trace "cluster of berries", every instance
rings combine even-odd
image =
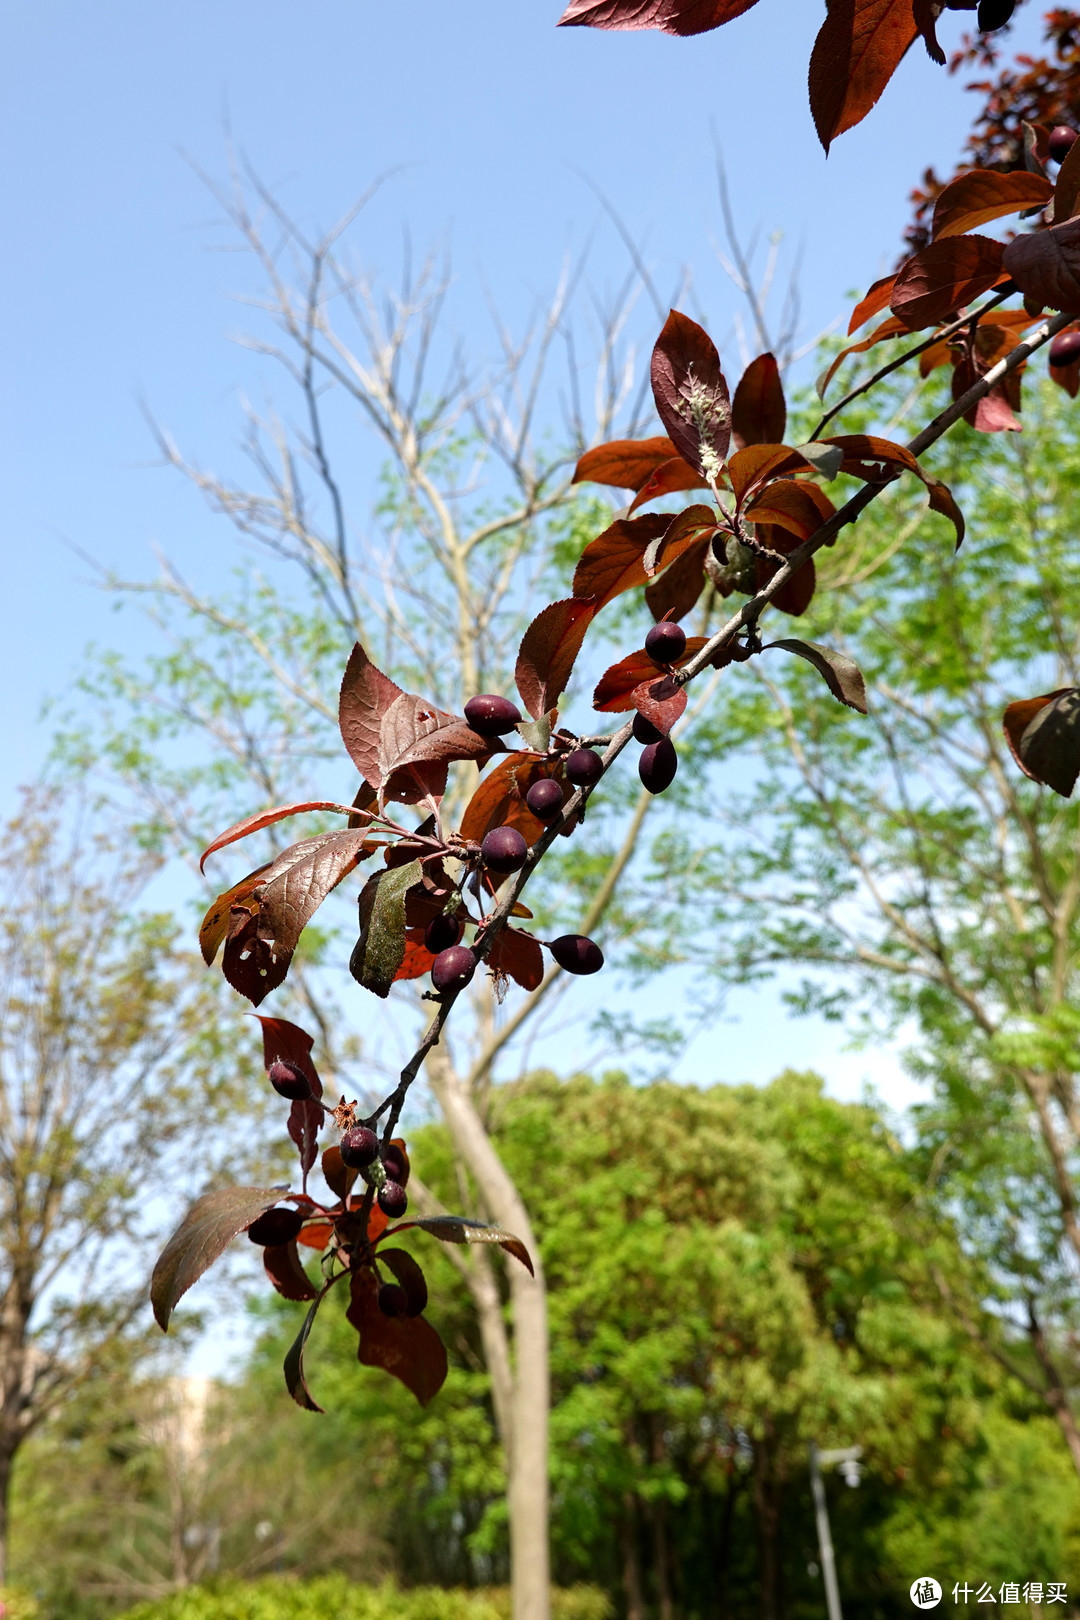
[[[400,1218],[407,1208],[406,1184],[408,1179],[408,1165],[400,1149],[391,1144],[382,1150],[376,1132],[365,1126],[357,1126],[345,1131],[340,1142],[342,1160],[346,1167],[360,1171],[369,1170],[380,1157],[385,1178],[377,1193],[377,1201],[384,1214],[393,1219]],[[304,1101],[313,1096],[310,1083],[300,1066],[288,1059],[278,1058],[269,1068],[268,1077],[272,1086],[284,1099]],[[256,1235],[271,1216],[291,1217],[294,1212],[273,1210],[258,1220],[248,1231],[254,1242],[265,1243],[286,1242],[300,1230],[302,1217],[287,1237],[263,1237]]]

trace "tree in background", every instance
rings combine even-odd
[[[89,1380],[129,1366],[137,1344],[145,1344],[144,1293],[160,1211],[154,1205],[163,1186],[188,1195],[228,1157],[233,1112],[244,1096],[231,1047],[236,1033],[178,938],[173,918],[140,908],[140,896],[157,863],[134,850],[122,829],[104,829],[45,791],[26,792],[20,812],[4,828],[0,922],[0,1582],[4,1580],[12,1467],[27,1439]]]

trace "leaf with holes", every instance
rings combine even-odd
[[[769,643],[762,649],[779,648],[798,655],[813,665],[838,700],[862,715],[868,714],[864,679],[856,663],[846,655],[815,643],[792,638]]]
[[[1064,688],[1035,698],[1015,702],[1006,708],[1003,720],[1005,734],[1013,755],[1022,771],[1032,779],[1048,786],[1062,797],[1070,798],[1080,771],[1080,688]]]
[[[835,137],[859,123],[873,108],[917,33],[910,0],[830,0],[825,21],[816,38],[810,60],[809,77],[810,104],[817,132],[826,153]]]
[[[777,361],[771,353],[766,352],[751,362],[736,388],[732,403],[732,436],[737,450],[749,445],[783,442],[786,425],[786,405]]]
[[[631,695],[633,707],[666,736],[685,710],[687,703],[686,691],[668,674],[645,681],[635,688]]]
[[[681,456],[706,479],[719,479],[731,440],[731,405],[717,350],[704,329],[685,315],[672,310],[653,350],[650,372],[654,401],[661,420]]]
[[[1005,249],[1003,265],[1022,293],[1043,307],[1080,315],[1080,219],[1073,219],[1061,225],[1014,238]]]
[[[401,866],[387,869],[372,876],[361,892],[359,903],[360,934],[349,961],[350,974],[362,985],[382,998],[387,996],[405,952],[406,917],[405,898],[407,890],[422,879],[422,867],[418,859]]]
[[[911,332],[940,324],[1003,279],[1003,245],[994,239],[977,235],[965,235],[932,242],[905,262],[897,274],[890,306],[893,313]]]
[[[447,1373],[447,1359],[445,1347],[437,1332],[423,1316],[388,1317],[378,1307],[379,1283],[374,1271],[365,1267],[351,1274],[351,1300],[346,1316],[359,1335],[358,1358],[362,1365],[380,1368],[400,1380],[417,1399],[421,1406],[427,1406],[444,1384]]]
[[[976,168],[962,173],[944,187],[936,199],[933,214],[932,236],[935,241],[965,234],[988,222],[1033,207],[1044,205],[1050,198],[1054,189],[1044,176],[1019,170],[1008,173]]]
[[[555,707],[566,686],[589,625],[597,609],[594,597],[575,597],[551,603],[531,622],[522,639],[515,668],[515,680],[524,705],[531,716],[537,721]]]
[[[578,562],[573,581],[574,598],[596,597],[596,612],[622,592],[647,583],[648,577],[644,565],[644,556],[651,542],[664,534],[673,520],[670,514],[648,514],[641,517],[617,520],[586,546]]]
[[[163,1330],[167,1330],[171,1315],[179,1299],[220,1256],[231,1241],[263,1213],[279,1201],[285,1188],[229,1187],[214,1190],[197,1199],[188,1210],[178,1228],[170,1238],[154,1266],[151,1283],[151,1300],[155,1318]]]

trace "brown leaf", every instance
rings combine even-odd
[[[799,616],[808,609],[816,588],[816,571],[813,558],[809,558],[790,579],[783,584],[771,599],[773,606],[792,616]],[[778,527],[762,524],[757,531],[757,538],[771,549],[785,555],[796,549],[801,542],[797,537]],[[756,588],[760,591],[783,565],[773,559],[757,556],[755,560]]]
[[[378,1263],[387,1267],[405,1292],[407,1301],[407,1315],[411,1317],[419,1316],[428,1304],[428,1290],[422,1269],[412,1255],[407,1250],[379,1247],[378,1252]]]
[[[296,1239],[286,1244],[265,1247],[262,1252],[265,1271],[277,1292],[286,1299],[297,1302],[310,1301],[317,1297],[317,1291],[299,1259]]]
[[[1003,279],[1003,245],[992,238],[976,235],[965,235],[932,242],[905,262],[896,276],[890,308],[911,332],[940,324]]]
[[[682,553],[680,557],[646,588],[645,601],[655,621],[668,617],[676,622],[691,611],[699,599],[704,583],[704,564],[710,541],[707,537]]]
[[[327,1282],[316,1296],[306,1316],[299,1334],[287,1353],[283,1367],[287,1389],[294,1401],[303,1409],[321,1413],[324,1409],[319,1406],[312,1396],[307,1384],[303,1364],[304,1350],[319,1307],[332,1283]]]
[[[1019,170],[1006,174],[991,170],[975,168],[962,173],[944,187],[936,199],[933,215],[932,236],[935,241],[961,235],[991,221],[1028,208],[1045,204],[1054,190],[1044,176]]]
[[[817,485],[786,480],[778,480],[768,484],[744,510],[744,516],[754,522],[777,525],[803,540],[813,535],[822,524],[835,514],[835,506]]]
[[[532,935],[523,930],[517,930],[506,927],[496,937],[486,959],[492,968],[507,975],[527,991],[534,991],[542,981],[544,970],[543,956],[540,944]]]
[[[259,938],[272,944],[278,955],[291,958],[304,928],[320,904],[344,877],[376,849],[361,829],[327,833],[293,846],[278,857],[265,874],[260,891]]]
[[[535,780],[551,773],[547,765],[533,754],[519,752],[500,759],[476,789],[463,815],[460,828],[461,837],[478,844],[493,827],[509,824],[515,826],[530,844],[535,843],[545,830],[544,825],[531,815],[524,803],[524,795]]]
[[[797,654],[813,665],[823,677],[835,698],[863,715],[868,714],[864,679],[856,663],[846,655],[815,643],[796,639],[782,639],[768,644],[762,649],[779,648]]]
[[[792,472],[800,469],[810,472],[810,465],[799,452],[783,444],[763,443],[738,450],[732,457],[727,469],[732,488],[740,505],[761,483],[784,472]]]
[[[1062,163],[1053,190],[1053,200],[1052,219],[1055,224],[1064,224],[1075,216],[1080,195],[1080,153],[1075,149],[1078,143],[1074,142]]]
[[[235,905],[240,905],[252,899],[271,863],[267,863],[248,875],[215,900],[207,912],[200,927],[199,936],[200,949],[207,966],[212,964],[229,928],[231,908]]]
[[[718,479],[728,452],[731,435],[731,405],[717,350],[705,331],[691,319],[673,309],[654,347],[651,364],[651,381],[656,408],[679,454],[706,479]]]
[[[324,1179],[333,1194],[344,1204],[357,1178],[359,1171],[345,1166],[339,1145],[333,1144],[324,1150],[321,1159],[321,1167]]]
[[[259,903],[256,897],[231,908],[222,961],[222,971],[228,983],[256,1006],[286,978],[291,958],[276,951],[272,940],[259,938]]]
[[[783,441],[786,425],[786,405],[778,366],[774,355],[766,352],[751,362],[737,386],[732,403],[732,436],[737,449],[763,443],[779,443]]]
[[[644,567],[644,557],[650,543],[664,533],[673,520],[670,514],[648,514],[640,517],[618,520],[585,547],[575,571],[573,589],[576,598],[596,597],[596,612],[622,592],[647,583],[648,576]]]
[[[758,0],[572,0],[557,25],[562,26],[586,26],[610,30],[637,30],[652,28],[677,36],[689,36],[714,29],[749,10]]]
[[[823,399],[830,382],[843,363],[850,355],[867,351],[879,343],[903,334],[907,335],[908,329],[904,322],[891,315],[887,320],[880,324],[869,336],[857,343],[848,346],[838,353],[827,368],[818,378],[815,386],[819,398]],[[890,294],[896,278],[887,278]]]
[[[305,812],[320,811],[334,811],[348,815],[351,808],[332,801],[308,801],[300,803],[275,807],[252,815],[235,824],[220,835],[204,850],[199,863],[200,871],[204,871],[205,861],[210,855],[231,844],[288,817]]]
[[[657,436],[641,440],[617,440],[590,449],[579,459],[572,479],[573,483],[592,482],[620,489],[640,490],[662,463],[677,457],[676,447],[667,436]]]
[[[936,23],[942,7],[942,0],[913,0],[913,18],[917,30],[923,39],[929,58],[940,66],[945,65],[946,57],[936,34]]]
[[[210,1192],[196,1199],[167,1243],[154,1267],[151,1283],[151,1300],[155,1318],[163,1330],[167,1330],[170,1317],[179,1299],[224,1251],[228,1243],[281,1198],[284,1188],[224,1187]]]
[[[633,689],[631,696],[633,707],[666,736],[685,710],[688,701],[685,689],[680,686],[667,674],[646,680]]]
[[[447,1371],[446,1349],[436,1330],[421,1316],[387,1317],[378,1307],[378,1281],[373,1270],[364,1268],[351,1273],[351,1300],[346,1317],[359,1334],[358,1359],[364,1365],[381,1368],[399,1379],[415,1396],[422,1406],[428,1405],[445,1382]]]
[[[644,651],[640,650],[628,656],[609,668],[600,679],[593,694],[593,708],[603,712],[626,712],[635,707],[633,693],[648,678],[658,679],[657,667]],[[706,643],[705,637],[689,637],[679,665],[684,664],[697,654]]]
[[[380,743],[383,717],[402,694],[402,689],[373,664],[360,644],[356,643],[348,660],[339,695],[339,726],[346,750],[369,785],[376,789],[381,787]]]
[[[322,1085],[310,1055],[313,1045],[313,1037],[299,1026],[289,1021],[264,1015],[255,1015],[261,1025],[264,1067],[268,1071],[276,1060],[284,1059],[297,1065],[307,1077],[316,1098],[322,1097]]]
[[[895,281],[895,273],[875,281],[868,291],[855,307],[849,322],[848,335],[853,333],[870,318],[888,306]]]
[[[685,509],[675,516],[662,536],[650,543],[643,561],[646,574],[651,578],[661,569],[678,560],[681,555],[697,546],[703,540],[710,540],[718,529],[716,511],[710,506],[699,504]]]
[[[964,538],[965,526],[963,516],[947,485],[929,476],[907,448],[879,437],[868,435],[837,435],[826,441],[840,448],[844,455],[841,471],[871,482],[881,482],[890,470],[905,470],[914,473],[928,489],[930,509],[949,518],[955,529],[957,550]]]
[[[698,472],[679,455],[661,463],[649,479],[641,488],[627,509],[626,516],[630,517],[637,508],[660,496],[705,487],[707,483]]]
[[[519,1260],[533,1275],[534,1269],[528,1251],[520,1239],[504,1230],[459,1216],[446,1215],[419,1219],[396,1226],[392,1229],[394,1234],[415,1226],[443,1241],[458,1244],[496,1244]]]
[[[515,681],[526,709],[537,721],[555,707],[566,686],[589,625],[597,609],[597,603],[592,597],[582,598],[576,596],[549,604],[529,625],[521,642],[515,669]]]
[[[1022,292],[1042,306],[1080,315],[1080,219],[1072,219],[1062,225],[1015,237],[1004,250],[1003,267]]]
[[[826,153],[835,137],[860,122],[874,106],[916,34],[911,0],[832,0],[812,51],[809,73],[810,104],[817,131]]]
[[[1061,796],[1070,798],[1080,771],[1080,688],[1064,688],[1035,698],[1014,702],[1006,708],[1003,718],[1005,734],[1014,757],[1023,772],[1034,780],[1050,787]]]

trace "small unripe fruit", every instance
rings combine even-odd
[[[645,650],[650,659],[658,665],[664,665],[676,662],[685,652],[687,638],[681,626],[673,622],[665,620],[654,625],[647,634],[645,642]]]
[[[407,1314],[408,1306],[408,1297],[404,1289],[396,1283],[383,1283],[379,1289],[377,1299],[378,1307],[381,1312],[389,1317],[399,1317]]]
[[[555,960],[565,971],[579,975],[589,975],[598,971],[604,966],[604,957],[599,945],[584,935],[567,935],[550,942],[550,950]]]
[[[1069,126],[1063,125],[1058,125],[1051,130],[1048,143],[1050,156],[1057,164],[1062,162],[1077,138],[1077,131]]]
[[[561,812],[563,801],[563,792],[559,783],[550,778],[544,778],[532,784],[526,795],[525,802],[530,812],[543,823],[549,823],[555,820]]]
[[[339,1145],[343,1163],[350,1169],[362,1170],[371,1165],[378,1156],[379,1143],[376,1133],[368,1127],[359,1126],[347,1129],[341,1136]]]
[[[473,730],[486,737],[497,737],[513,729],[521,720],[521,714],[514,704],[504,697],[494,694],[480,694],[470,699],[465,705],[464,714],[469,725]]]
[[[1063,367],[1070,365],[1080,359],[1080,331],[1073,330],[1060,333],[1052,340],[1049,351],[1049,361],[1052,366]]]
[[[566,776],[575,787],[591,787],[603,776],[603,762],[601,756],[592,749],[580,748],[570,753],[566,758],[565,767]]]
[[[514,827],[502,826],[488,832],[481,842],[481,854],[486,865],[492,870],[499,873],[511,873],[520,869],[528,856],[528,845],[522,834]]]
[[[473,975],[476,965],[476,958],[472,950],[462,944],[444,950],[437,955],[432,965],[431,972],[432,983],[438,991],[461,987],[467,984]]]
[[[304,1225],[304,1216],[299,1210],[283,1207],[275,1207],[265,1212],[248,1227],[247,1234],[251,1241],[260,1246],[267,1247],[284,1245],[295,1239]]]
[[[387,1217],[393,1219],[399,1218],[406,1212],[408,1200],[405,1188],[395,1181],[388,1179],[377,1193],[377,1200],[380,1208]]]
[[[645,747],[640,755],[638,768],[640,780],[647,791],[653,794],[660,794],[669,787],[676,774],[678,761],[675,747],[667,737]]]
[[[639,711],[636,711],[633,722],[633,737],[642,744],[650,744],[660,741],[664,735],[660,730]]]
[[[1015,0],[980,0],[977,16],[977,26],[980,32],[985,33],[999,30],[1011,20],[1015,6]]]
[[[404,1188],[407,1184],[409,1173],[409,1169],[404,1153],[396,1146],[390,1143],[383,1152],[382,1161],[389,1180],[398,1183]]]
[[[424,944],[428,951],[436,954],[458,943],[462,932],[462,924],[457,917],[444,912],[430,921],[425,929]]]
[[[312,1090],[309,1079],[298,1065],[287,1059],[276,1059],[268,1071],[268,1077],[273,1087],[281,1096],[294,1100],[305,1100],[312,1096]]]

